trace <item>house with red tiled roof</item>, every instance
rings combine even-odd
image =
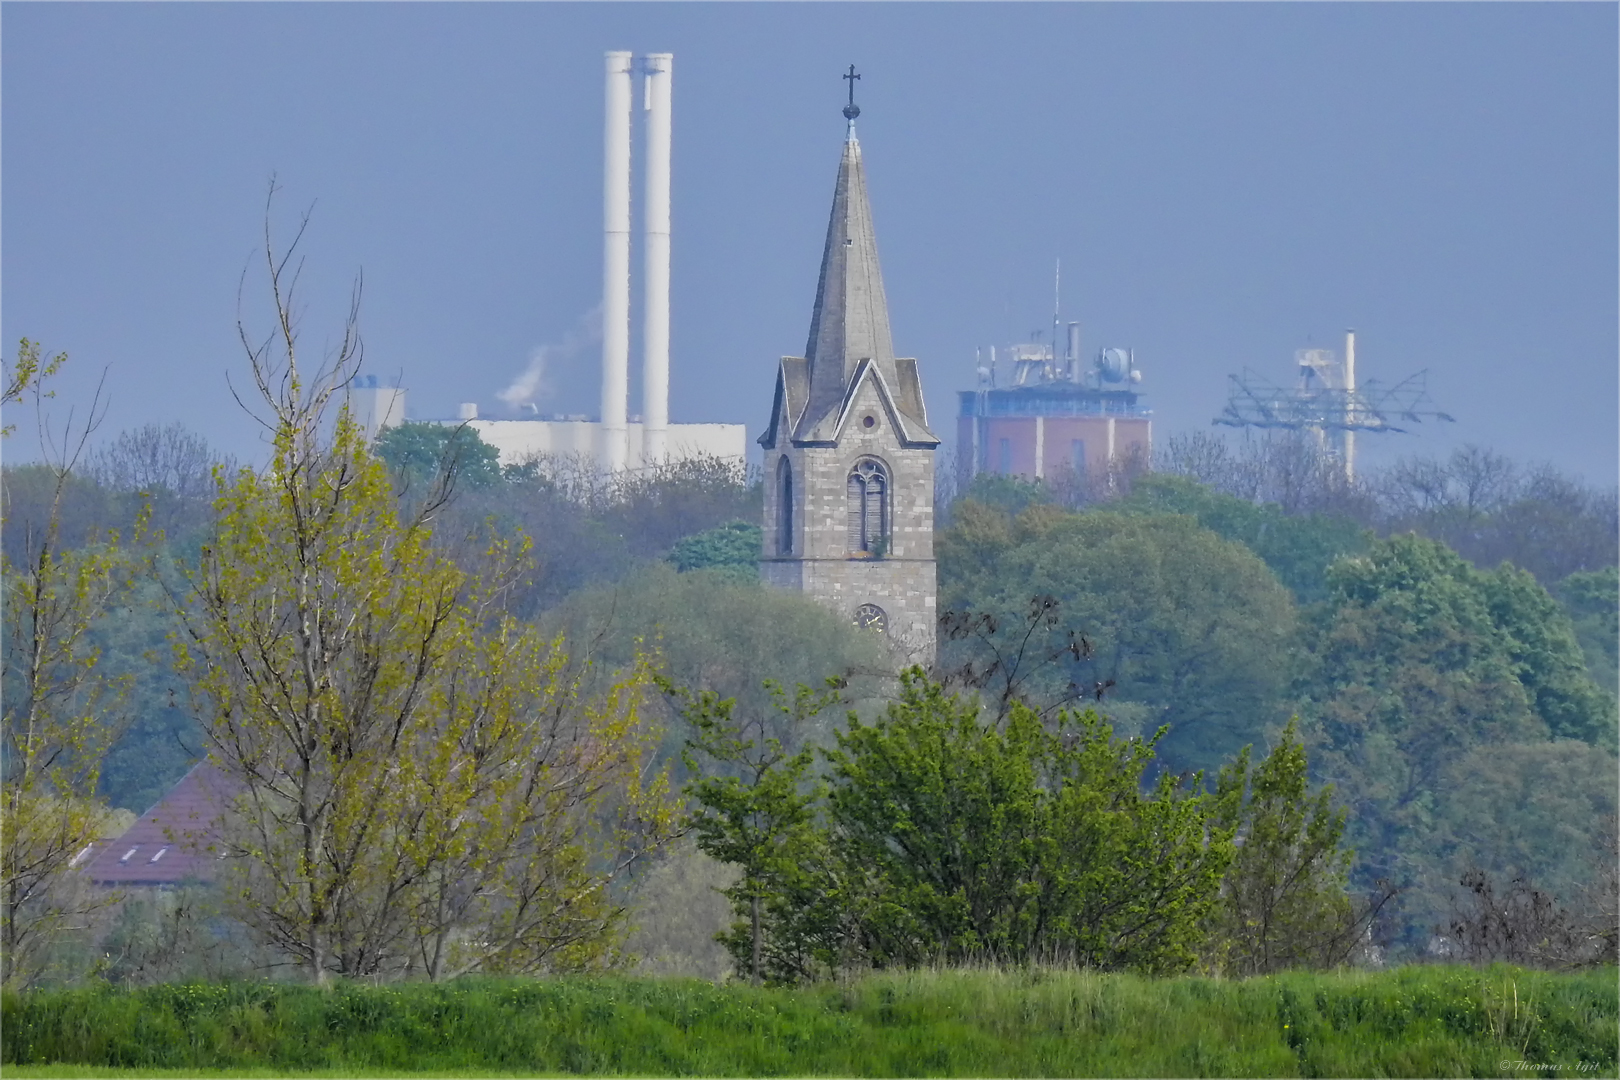
[[[85,870],[92,883],[107,886],[167,886],[212,880],[218,857],[208,851],[216,826],[234,791],[234,785],[216,764],[205,759],[193,767],[171,791],[118,838],[99,847]]]

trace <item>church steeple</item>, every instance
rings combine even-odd
[[[858,381],[875,375],[898,414],[896,421],[907,445],[939,442],[929,431],[915,361],[895,356],[860,144],[855,133],[855,118],[861,113],[853,98],[853,80],[859,78],[852,68],[844,77],[850,81],[850,103],[842,110],[848,122],[805,354],[800,371],[785,371],[791,385],[786,386],[789,408],[789,431],[794,441],[823,442],[836,439],[843,409]],[[776,438],[775,423],[762,442]]]
[[[851,119],[839,169],[806,351],[810,382],[810,402],[803,422],[813,425],[840,403],[861,359],[871,359],[893,388],[896,383],[892,338],[860,148]]]
[[[936,573],[933,550],[934,453],[940,441],[928,429],[916,359],[895,356],[860,147],[855,135],[854,67],[845,76],[852,89],[844,114],[848,123],[805,355],[780,359],[770,422],[761,437],[766,475],[761,578],[768,584],[812,596],[867,629],[885,633],[915,661],[932,662],[935,637]]]

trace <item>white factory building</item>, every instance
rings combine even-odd
[[[519,464],[540,456],[601,461],[603,425],[589,417],[576,415],[528,419],[480,419],[475,403],[462,403],[454,418],[413,418],[414,422],[466,425],[499,453],[502,465]],[[744,463],[747,449],[746,425],[716,423],[666,424],[664,451],[658,460],[670,462],[699,457],[712,457]],[[369,441],[382,430],[406,421],[406,390],[378,385],[374,376],[362,377],[349,387],[348,402],[352,417],[363,429]],[[647,426],[640,417],[629,417],[623,425],[627,462],[643,465],[654,461],[647,452]]]
[[[745,462],[747,438],[744,424],[669,424],[668,416],[669,378],[670,169],[672,53],[655,53],[636,59],[627,51],[606,53],[602,395],[599,419],[579,416],[503,420],[479,418],[476,404],[461,404],[457,417],[424,421],[468,426],[499,452],[502,464],[519,464],[538,456],[593,458],[603,473],[649,467],[693,457],[715,457]],[[643,322],[642,415],[630,415],[628,385],[631,266],[631,145],[634,74],[641,74],[646,161],[643,209]],[[382,385],[372,376],[359,378],[348,388],[351,413],[369,437],[406,419],[405,389]]]

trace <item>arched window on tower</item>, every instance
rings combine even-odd
[[[779,460],[778,473],[778,493],[777,547],[779,555],[792,555],[794,541],[794,494],[792,468],[788,458],[784,456]]]
[[[848,509],[848,551],[853,552],[865,552],[881,554],[888,550],[889,526],[887,510],[889,478],[885,465],[875,458],[863,458],[857,462],[849,475],[847,483]]]

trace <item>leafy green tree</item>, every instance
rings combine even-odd
[[[1191,964],[1232,852],[1230,829],[1221,827],[1216,795],[1199,793],[1166,774],[1144,795],[1141,775],[1153,756],[1153,740],[1118,740],[1095,712],[1061,715],[1052,732],[1031,709],[1015,702],[1003,727],[982,719],[976,702],[952,695],[914,669],[903,676],[899,698],[871,725],[852,717],[830,757],[829,815],[842,864],[862,879],[854,902],[866,959],[880,966],[993,959],[1014,962],[1053,958],[1104,969],[1174,972]]]
[[[1019,477],[987,472],[982,472],[975,476],[960,498],[983,506],[995,508],[1010,516],[1015,516],[1031,506],[1050,504],[1053,500],[1043,483]]]
[[[0,546],[14,564],[28,561],[31,542],[54,526],[63,548],[76,548],[95,541],[112,528],[127,535],[138,514],[131,504],[75,470],[63,478],[46,462],[5,465],[3,472],[6,528],[0,536]]]
[[[498,451],[483,441],[472,427],[420,422],[408,422],[385,429],[377,438],[374,451],[401,482],[417,490],[424,490],[442,477],[453,485],[472,490],[482,490],[498,486],[502,479]]]
[[[700,569],[721,570],[738,580],[758,581],[758,566],[762,544],[762,527],[739,520],[683,538],[675,544],[667,560],[682,572]]]
[[[1535,712],[1546,722],[1554,738],[1576,738],[1615,749],[1620,739],[1615,696],[1591,680],[1569,615],[1529,573],[1505,563],[1483,577],[1482,584],[1492,622],[1503,632],[1520,682],[1530,694]]]
[[[1609,567],[1601,570],[1571,574],[1557,586],[1555,593],[1568,612],[1587,664],[1588,673],[1597,685],[1613,692],[1620,692],[1620,569]]]
[[[1145,735],[1167,722],[1171,730],[1158,745],[1159,758],[1176,771],[1214,767],[1286,717],[1297,635],[1295,607],[1287,591],[1255,554],[1179,515],[1154,516],[1095,510],[1077,513],[1036,504],[1012,519],[964,500],[938,546],[942,611],[987,614],[1003,626],[1022,623],[1032,596],[1054,597],[1063,617],[1048,652],[1065,648],[1070,629],[1083,635],[1090,647],[1051,671],[1045,696],[1056,701],[1071,682],[1083,688],[1109,688],[1111,707],[1134,705]],[[965,657],[954,647],[941,648],[944,667],[953,670],[974,659],[972,641],[964,638]]]
[[[809,878],[825,846],[818,824],[816,807],[825,790],[807,779],[815,751],[810,745],[791,755],[786,746],[800,741],[815,716],[840,701],[840,686],[833,684],[819,692],[801,684],[791,699],[776,683],[767,683],[776,716],[737,716],[734,699],[721,699],[713,691],[695,693],[665,681],[665,687],[680,703],[682,714],[693,733],[684,752],[689,770],[700,774],[699,755],[725,772],[720,775],[699,775],[685,789],[700,808],[689,820],[702,851],[741,870],[741,878],[725,891],[739,920],[720,939],[756,986],[769,974],[773,982],[801,980],[815,973],[814,958],[802,935],[791,932],[790,924],[804,921],[800,903],[811,883]]]
[[[1223,880],[1221,902],[1210,922],[1215,966],[1237,976],[1259,975],[1296,967],[1329,968],[1348,960],[1375,909],[1355,910],[1347,892],[1352,853],[1341,846],[1347,811],[1332,805],[1333,787],[1327,784],[1313,795],[1308,792],[1306,751],[1292,718],[1268,756],[1251,770],[1249,748],[1219,774],[1218,789],[1229,796],[1222,805],[1239,810],[1235,856]]]
[[[1189,515],[1222,538],[1240,543],[1260,557],[1302,605],[1320,601],[1327,596],[1326,569],[1338,557],[1363,553],[1372,539],[1371,532],[1349,518],[1320,514],[1287,515],[1275,504],[1256,504],[1211,489],[1183,476],[1153,475],[1137,479],[1129,494],[1114,505],[1120,510],[1153,514],[1176,513]]]
[[[206,746],[202,730],[188,706],[186,687],[174,669],[169,636],[181,629],[161,585],[147,576],[137,577],[115,605],[92,625],[90,640],[99,653],[99,665],[106,677],[121,679],[128,721],[107,752],[99,780],[99,792],[113,806],[139,814],[154,806],[202,755]]]
[[[631,552],[626,539],[597,516],[590,501],[580,498],[579,492],[533,469],[513,470],[503,487],[466,492],[441,512],[441,530],[471,536],[483,531],[498,535],[522,534],[531,537],[533,572],[513,583],[509,604],[514,615],[533,620],[555,609],[572,595],[584,589],[621,580],[634,572],[641,563]]]
[[[1444,918],[1443,893],[1455,879],[1450,866],[1460,837],[1490,873],[1500,870],[1452,771],[1460,761],[1472,760],[1491,777],[1490,762],[1507,760],[1510,746],[1546,744],[1555,719],[1566,732],[1586,732],[1603,746],[1602,696],[1579,692],[1573,677],[1584,672],[1568,624],[1528,577],[1511,568],[1483,574],[1439,542],[1409,535],[1375,543],[1366,556],[1341,560],[1329,570],[1330,600],[1312,617],[1311,664],[1301,685],[1312,761],[1351,807],[1350,840],[1361,854],[1359,875],[1387,879],[1405,890],[1406,940],[1417,944]],[[1528,808],[1508,802],[1502,811],[1514,816]]]

